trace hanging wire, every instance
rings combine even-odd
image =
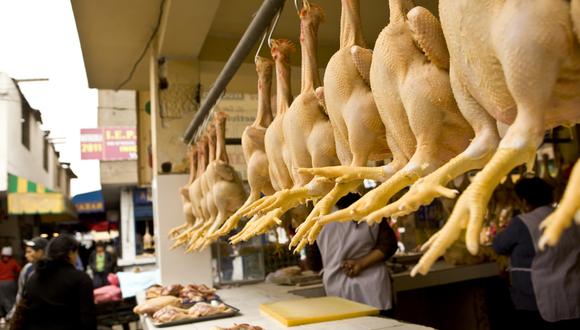
[[[268,45],[271,49],[272,45],[272,36],[275,29],[277,25],[282,12],[284,8],[284,3],[280,8],[271,25],[271,27],[268,36]]]
[[[299,0],[294,0],[294,4],[296,9],[299,14],[302,8],[304,8],[310,11],[310,4],[308,0],[302,0],[302,6],[299,6],[298,3]]]
[[[264,35],[261,40],[256,53],[254,60],[257,62],[260,52],[263,46],[265,41],[267,40],[268,47],[270,47],[271,49],[272,44],[271,42],[273,33],[278,23],[278,21],[284,8],[284,4],[283,4],[278,11],[275,17],[272,22],[269,26],[264,33]]]
[[[266,30],[262,39],[261,40],[254,58],[254,62],[256,63],[258,62],[259,54],[267,37],[268,37],[268,30]],[[268,40],[268,45],[271,45],[269,44],[270,40]]]

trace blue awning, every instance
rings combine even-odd
[[[76,195],[71,199],[76,209],[79,214],[83,214],[100,213],[105,212],[103,195],[101,190],[95,191]]]

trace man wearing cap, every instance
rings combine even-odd
[[[22,269],[18,278],[18,288],[15,302],[14,306],[8,315],[8,318],[11,318],[15,310],[15,306],[17,305],[20,300],[22,296],[25,284],[28,280],[34,271],[35,264],[44,257],[46,248],[48,244],[48,240],[41,237],[37,237],[25,242],[25,256],[28,262]]]
[[[12,247],[6,246],[1,249],[0,264],[0,323],[3,323],[5,317],[11,310],[14,304],[17,289],[16,288],[16,280],[21,269],[20,265],[17,262],[12,256]]]

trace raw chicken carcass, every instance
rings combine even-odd
[[[136,306],[132,311],[137,314],[148,315],[152,315],[162,308],[166,306],[179,306],[181,303],[181,299],[173,296],[162,296],[150,299]]]
[[[561,125],[572,125],[580,121],[580,45],[574,35],[574,26],[578,32],[579,23],[569,1],[558,0],[519,1],[515,0],[474,1],[467,0],[440,0],[439,11],[445,37],[449,48],[451,80],[454,94],[462,113],[475,130],[476,136],[466,151],[454,159],[423,183],[421,189],[426,191],[417,203],[422,203],[440,195],[437,191],[450,179],[470,169],[484,167],[464,193],[459,198],[453,212],[444,227],[423,246],[427,250],[411,274],[427,273],[431,266],[460,235],[462,230],[466,230],[466,247],[473,254],[477,254],[479,249],[479,236],[486,207],[493,190],[504,176],[519,164],[527,164],[530,169],[546,129]],[[499,138],[497,122],[510,125],[497,150]],[[578,6],[580,0],[573,0],[573,6]]]
[[[281,223],[280,216],[290,209],[304,203],[308,200],[317,199],[325,195],[332,187],[332,183],[328,179],[298,172],[298,168],[330,166],[338,164],[331,124],[320,104],[315,91],[320,85],[317,60],[317,34],[320,22],[324,19],[323,10],[318,6],[303,1],[303,7],[300,12],[301,26],[302,77],[301,92],[294,100],[283,118],[283,126],[284,140],[288,147],[291,164],[291,173],[294,184],[293,189],[284,189],[271,196],[265,197],[255,203],[246,215],[252,216],[259,215],[249,221],[241,232],[232,238],[232,242],[238,242],[265,232],[273,225]]]
[[[213,315],[215,314],[226,313],[232,311],[229,307],[222,303],[215,306],[211,304],[203,302],[199,302],[194,305],[188,309],[188,315],[191,317],[200,317]]]
[[[539,248],[544,249],[546,245],[548,246],[552,246],[556,245],[562,234],[565,229],[571,226],[574,218],[576,215],[576,224],[580,225],[580,188],[580,160],[578,160],[573,169],[566,189],[564,193],[563,197],[555,211],[551,214],[541,223],[540,228],[543,229],[543,233],[539,241]]]
[[[371,64],[370,79],[372,92],[383,122],[387,129],[389,147],[393,153],[393,161],[389,166],[394,170],[400,169],[378,187],[347,208],[323,217],[319,221],[322,225],[334,221],[358,220],[365,218],[369,221],[379,222],[383,219],[385,210],[379,210],[399,191],[443,165],[466,148],[473,133],[461,114],[453,97],[447,69],[449,58],[439,22],[431,13],[422,7],[414,7],[413,2],[404,0],[390,0],[389,4],[390,10],[390,20],[388,25],[380,34],[376,42]]]
[[[248,324],[244,324],[246,323],[242,324],[236,324],[232,327],[224,328],[220,327],[216,327],[215,330],[264,330],[263,328],[259,326],[255,326]]]
[[[271,195],[275,192],[270,178],[269,167],[264,141],[266,132],[268,127],[272,121],[271,100],[271,88],[273,64],[271,60],[261,57],[256,57],[256,69],[258,76],[258,108],[256,118],[252,125],[245,128],[241,139],[244,157],[247,165],[247,175],[250,188],[250,193],[248,198],[245,202],[226,222],[221,228],[212,235],[212,238],[217,238],[226,234],[236,227],[246,207],[260,198],[260,194]]]
[[[212,234],[220,228],[229,216],[233,214],[244,202],[246,198],[246,194],[241,179],[234,169],[229,163],[229,158],[226,151],[225,134],[227,114],[221,112],[216,114],[214,122],[217,140],[217,147],[215,155],[215,160],[211,162],[206,170],[205,175],[209,189],[210,198],[217,211],[216,215],[211,217],[204,226],[201,236],[197,243],[193,246],[193,250],[205,248],[216,239]]]
[[[152,317],[153,321],[158,324],[173,322],[191,318],[188,314],[188,310],[174,306],[166,306],[154,313]]]
[[[185,223],[175,228],[171,229],[168,236],[172,239],[178,237],[183,230],[188,228],[192,226],[195,220],[195,217],[193,213],[193,209],[192,202],[189,195],[189,188],[195,179],[196,172],[197,168],[197,153],[195,148],[190,147],[189,154],[189,166],[190,170],[188,182],[184,186],[180,188],[179,192],[182,203],[182,211],[186,219]]]
[[[321,86],[316,92],[322,94],[323,104],[329,116],[332,125],[338,158],[342,166],[323,168],[300,169],[301,172],[329,177],[340,177],[340,182],[322,199],[318,202],[306,220],[299,228],[290,245],[297,245],[297,251],[307,242],[303,239],[309,230],[311,243],[320,229],[316,222],[318,217],[328,214],[339,199],[349,192],[357,188],[366,176],[364,172],[367,168],[361,170],[361,166],[366,166],[368,160],[378,160],[386,158],[389,152],[386,141],[385,128],[381,120],[370,89],[369,75],[371,60],[371,51],[361,48],[366,46],[362,33],[359,0],[342,0],[342,7],[340,33],[340,48],[331,58],[326,68],[324,79],[324,91]]]

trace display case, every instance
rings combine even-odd
[[[213,281],[215,285],[228,285],[263,281],[265,277],[264,256],[264,247],[266,240],[264,234],[253,238],[248,241],[233,245],[229,243],[227,238],[222,238],[217,242],[212,245]]]

